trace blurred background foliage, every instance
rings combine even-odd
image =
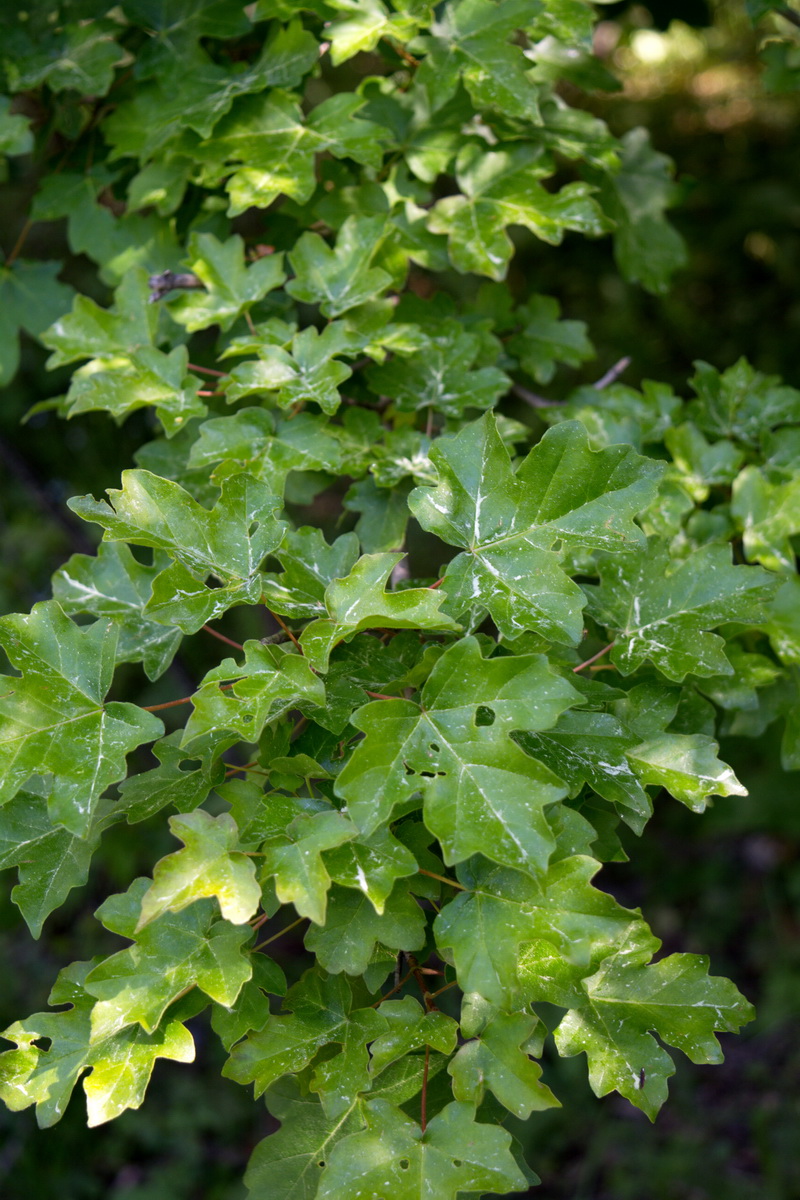
[[[778,16],[755,32],[738,0],[653,0],[649,5],[605,4],[596,35],[596,51],[621,81],[621,90],[589,93],[567,83],[568,98],[605,118],[615,135],[644,124],[656,148],[674,158],[677,170],[675,222],[688,243],[688,262],[666,296],[651,296],[620,279],[608,240],[569,239],[556,251],[520,233],[509,285],[521,299],[531,288],[558,297],[565,317],[586,320],[599,357],[581,371],[563,369],[547,390],[554,399],[597,377],[623,355],[633,359],[623,381],[664,380],[683,393],[695,357],[725,368],[743,354],[757,367],[800,387],[800,101],[793,64],[800,41],[772,39]],[[625,904],[641,905],[666,949],[709,952],[714,973],[730,975],[758,1007],[758,1018],[741,1039],[725,1038],[726,1064],[711,1069],[681,1062],[669,1102],[655,1127],[619,1098],[596,1101],[587,1086],[584,1059],[547,1060],[546,1077],[565,1107],[536,1115],[521,1135],[543,1184],[535,1194],[554,1200],[788,1200],[800,1197],[797,1131],[800,1126],[800,883],[798,783],[779,769],[779,747],[769,732],[759,741],[740,740],[722,750],[750,791],[750,798],[721,800],[702,818],[664,800],[637,851],[635,870],[620,862],[605,869],[602,882]],[[30,1113],[0,1113],[0,1191],[6,1200],[57,1195],[72,1200],[242,1200],[242,1173],[254,1143],[271,1130],[271,1118],[245,1091],[219,1076],[219,1047],[197,1027],[197,1064],[159,1063],[145,1106],[98,1130],[86,1130],[80,1102],[55,1129],[39,1132]],[[64,423],[47,413],[21,424],[32,404],[63,390],[66,377],[46,371],[43,349],[23,334],[21,368],[0,405],[0,468],[3,474],[0,610],[23,610],[48,594],[49,575],[70,553],[87,550],[90,536],[63,507],[67,496],[112,486],[150,432],[146,417],[136,414],[119,429],[99,414]],[[0,998],[0,1024],[43,1004],[58,967],[108,948],[91,912],[99,900],[150,866],[154,846],[113,830],[89,884],[50,919],[47,945],[32,943],[9,900],[10,874],[0,897],[0,948],[5,966]],[[25,255],[68,260],[62,278],[102,301],[108,294],[89,258],[69,255],[63,221],[32,226]],[[0,239],[7,255],[18,237],[35,180],[35,172],[8,179],[0,191]],[[201,633],[186,646],[171,682],[212,665]],[[456,291],[474,283],[454,275],[446,284]]]

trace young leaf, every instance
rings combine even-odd
[[[409,893],[407,883],[398,880],[386,901],[383,913],[378,915],[366,897],[354,891],[334,885],[329,893],[325,926],[312,925],[305,937],[305,946],[315,954],[320,965],[327,971],[337,974],[343,971],[350,975],[364,975],[377,943],[393,951],[421,949],[425,939],[425,921],[423,911]]]
[[[152,884],[142,898],[141,913],[136,932],[166,912],[179,912],[200,898],[213,896],[217,898],[223,918],[234,924],[244,924],[257,912],[261,897],[261,888],[256,880],[253,860],[238,852],[238,830],[232,817],[226,813],[214,818],[199,808],[193,812],[171,817],[169,823],[171,832],[185,843],[185,848],[159,860],[154,869]]]
[[[262,850],[264,855],[263,874],[264,878],[274,875],[276,893],[281,903],[293,903],[299,915],[308,918],[319,925],[325,925],[328,890],[331,884],[331,878],[322,859],[322,852],[338,846],[356,836],[358,831],[351,821],[338,811],[333,809],[296,817],[287,827],[285,832],[264,843]]]
[[[560,244],[567,229],[598,237],[608,226],[592,196],[595,189],[586,183],[568,183],[555,195],[542,187],[539,180],[552,173],[551,163],[543,157],[539,148],[521,144],[488,152],[474,144],[467,144],[459,155],[456,167],[456,177],[461,193],[438,201],[431,211],[427,226],[432,232],[449,235],[448,251],[453,265],[463,273],[476,272],[497,280],[505,278],[513,247],[505,228],[520,224],[550,244]]]
[[[215,917],[215,905],[209,900],[199,900],[180,913],[165,913],[136,934],[142,900],[151,885],[149,879],[137,879],[126,893],[108,898],[96,913],[105,926],[134,943],[96,965],[85,979],[85,989],[98,1000],[92,1012],[92,1038],[104,1037],[137,1021],[147,1033],[156,1030],[169,1004],[195,985],[217,1002],[229,1007],[253,972],[248,958],[242,954],[243,945],[252,935],[249,927],[237,928]]]
[[[49,1003],[73,1006],[65,1011],[38,1013],[7,1028],[2,1035],[17,1043],[17,1049],[0,1054],[0,1096],[13,1111],[36,1104],[37,1123],[44,1129],[61,1119],[76,1082],[88,1068],[90,1072],[84,1081],[90,1127],[115,1118],[127,1109],[140,1107],[157,1057],[189,1062],[194,1060],[194,1043],[190,1032],[177,1020],[169,1020],[164,1027],[147,1033],[137,1026],[98,1034],[92,1029],[93,997],[83,990],[92,962],[74,963],[60,973],[50,995]],[[33,1044],[40,1039],[49,1039],[50,1045],[46,1051]]]
[[[329,617],[316,619],[304,629],[299,641],[314,670],[326,671],[331,650],[341,641],[348,640],[361,630],[375,628],[453,630],[459,628],[454,620],[440,611],[444,597],[429,589],[409,589],[387,593],[385,586],[393,569],[402,557],[403,553],[363,554],[346,578],[333,580],[325,590],[325,603]]]
[[[527,1048],[539,1020],[527,1011],[511,1013],[496,1012],[457,1052],[448,1065],[448,1072],[453,1078],[453,1094],[458,1100],[480,1104],[486,1087],[493,1093],[501,1104],[518,1118],[525,1121],[533,1112],[561,1106],[552,1092],[541,1080],[541,1067],[531,1059]]]

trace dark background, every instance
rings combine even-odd
[[[726,1061],[722,1067],[696,1067],[680,1056],[669,1102],[654,1126],[618,1096],[597,1101],[588,1089],[584,1057],[563,1061],[548,1052],[544,1074],[564,1104],[516,1130],[544,1184],[534,1194],[553,1200],[791,1200],[800,1196],[798,1157],[800,1049],[800,860],[800,790],[796,777],[780,772],[777,736],[723,745],[722,754],[750,790],[750,797],[721,800],[701,818],[665,797],[634,852],[635,866],[616,864],[605,869],[600,882],[627,905],[639,905],[668,951],[708,952],[714,974],[729,975],[758,1007],[758,1018],[740,1038],[723,1037]],[[644,123],[657,147],[677,162],[679,204],[673,219],[689,244],[689,262],[666,297],[652,297],[620,280],[608,242],[570,238],[556,251],[523,236],[510,284],[522,294],[528,287],[559,297],[566,316],[587,321],[599,358],[581,373],[564,371],[550,387],[560,397],[578,382],[595,379],[624,354],[634,359],[625,381],[664,379],[684,394],[693,359],[702,357],[722,369],[744,354],[758,367],[800,387],[800,145],[797,95],[764,92],[755,38],[738,3],[606,4],[604,38],[626,90],[599,98],[568,94],[606,118],[616,134]],[[219,1076],[222,1053],[199,1019],[194,1025],[199,1057],[194,1067],[159,1062],[143,1108],[95,1131],[87,1130],[79,1089],[62,1123],[38,1132],[33,1114],[0,1112],[0,1193],[8,1200],[56,1195],[70,1200],[242,1200],[242,1172],[255,1142],[274,1127],[264,1108],[246,1091]],[[120,430],[100,414],[65,423],[47,414],[22,427],[19,421],[33,403],[63,390],[64,378],[45,371],[43,350],[25,339],[21,371],[0,405],[1,506],[0,610],[23,610],[49,594],[48,576],[71,553],[88,549],[92,535],[63,508],[66,497],[115,485],[137,447],[150,436],[147,418],[137,413]],[[120,890],[170,848],[157,820],[138,840],[112,829],[88,884],[48,920],[44,941],[33,943],[7,897],[14,879],[6,873],[0,904],[0,1026],[43,1006],[58,968],[110,948],[90,913],[110,891]],[[0,198],[0,237],[7,253],[19,232],[31,180],[13,179]],[[51,223],[33,229],[25,255],[56,258],[66,253],[64,229]],[[201,635],[187,642],[175,672],[196,678],[212,661]],[[649,65],[635,54],[637,31],[668,30],[665,58]],[[65,277],[102,300],[91,262],[71,259]]]

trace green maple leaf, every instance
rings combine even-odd
[[[421,948],[425,939],[425,920],[422,910],[410,894],[405,881],[397,881],[386,901],[383,913],[378,915],[367,897],[352,890],[333,886],[329,893],[325,926],[312,925],[305,937],[306,948],[315,954],[320,965],[329,972],[337,974],[343,971],[351,975],[362,975],[366,972],[377,943],[395,952],[401,949],[413,951]]]
[[[696,812],[705,811],[709,795],[748,795],[747,789],[743,787],[730,767],[717,757],[718,745],[712,738],[699,734],[662,733],[647,742],[633,747],[626,751],[628,760],[644,784],[663,786],[676,798]]]
[[[744,459],[744,452],[729,441],[709,443],[702,434],[690,421],[676,428],[672,427],[664,431],[664,440],[673,458],[681,485],[687,489],[696,501],[702,503],[708,496],[710,487],[728,486],[734,482]]]
[[[554,298],[542,295],[532,295],[526,303],[515,311],[515,318],[523,323],[522,329],[513,335],[507,344],[508,352],[518,359],[523,370],[540,383],[549,383],[555,373],[557,362],[576,367],[594,357],[594,350],[587,336],[585,322],[560,319],[560,305]]]
[[[696,374],[689,382],[698,397],[687,405],[687,416],[702,432],[715,439],[728,437],[755,447],[762,433],[779,425],[800,423],[800,390],[781,385],[777,377],[765,375],[751,367],[742,357],[732,366],[722,373],[703,361],[694,363]]]
[[[342,886],[358,889],[370,900],[379,915],[383,913],[387,899],[392,892],[396,879],[416,874],[418,865],[414,855],[386,828],[381,828],[368,837],[358,837],[325,852],[324,862],[331,879]]]
[[[534,1112],[561,1106],[550,1089],[541,1082],[541,1067],[529,1056],[539,1051],[538,1018],[528,1011],[509,1013],[498,1012],[480,997],[475,995],[464,998],[462,1010],[462,1034],[467,1040],[451,1060],[447,1069],[453,1080],[453,1094],[457,1100],[480,1104],[488,1087],[502,1105],[520,1119],[525,1120]]]
[[[18,113],[10,113],[12,100],[9,96],[2,96],[0,100],[0,154],[4,156],[14,156],[28,153],[33,149],[34,141],[30,125],[30,118]]]
[[[62,1116],[77,1081],[87,1069],[91,1072],[83,1081],[88,1111],[88,1125],[95,1126],[112,1119],[128,1108],[140,1108],[156,1058],[166,1058],[182,1062],[194,1061],[194,1044],[191,1034],[179,1020],[169,1020],[164,1027],[147,1033],[137,1026],[98,1036],[93,1035],[91,1016],[95,999],[83,990],[92,962],[74,963],[60,973],[49,998],[50,1003],[72,1005],[67,1011],[38,1013],[5,1029],[3,1036],[17,1043],[17,1049],[0,1054],[0,1096],[13,1111],[36,1105],[37,1124],[43,1129],[57,1122]],[[32,1043],[44,1038],[51,1042],[45,1051]]]
[[[387,593],[385,586],[393,569],[402,557],[402,553],[363,554],[345,578],[334,579],[325,589],[325,601],[328,617],[312,621],[303,631],[299,642],[314,669],[326,671],[330,653],[339,641],[348,640],[361,630],[374,628],[453,630],[459,628],[454,620],[440,611],[443,598],[435,591],[419,588]]]
[[[78,92],[82,95],[103,96],[108,92],[114,77],[114,67],[125,60],[125,52],[114,40],[114,35],[120,31],[117,23],[95,17],[91,20],[64,24],[35,45],[30,53],[5,61],[12,92],[34,89],[44,83],[54,92],[69,90]]]
[[[72,289],[57,279],[62,263],[18,260],[9,266],[0,266],[0,386],[7,385],[16,373],[19,363],[19,330],[23,329],[33,337],[39,338],[49,326],[61,316],[69,306],[73,295]]]
[[[527,1184],[510,1151],[511,1135],[494,1125],[478,1124],[474,1118],[475,1110],[471,1104],[451,1102],[430,1121],[424,1133],[418,1125],[386,1100],[378,1099],[365,1103],[363,1110],[368,1126],[366,1132],[354,1133],[338,1142],[330,1154],[317,1191],[317,1200],[340,1200],[344,1196],[390,1195],[398,1200],[454,1200],[458,1192],[505,1193],[527,1189]]]
[[[244,984],[234,1004],[229,1007],[214,1005],[212,1013],[212,1027],[227,1051],[251,1031],[262,1030],[270,1018],[269,994],[285,997],[287,989],[286,979],[278,964],[261,953],[253,959],[253,978]]]
[[[152,406],[168,437],[178,432],[188,420],[206,415],[206,408],[197,395],[200,382],[197,377],[187,373],[188,353],[185,347],[179,346],[166,355],[153,347],[144,346],[125,356],[117,356],[112,360],[97,359],[74,373],[63,406],[68,417],[91,411],[107,411],[120,423],[136,409]]]
[[[138,348],[154,345],[159,316],[158,309],[148,302],[149,290],[146,271],[140,267],[127,272],[115,292],[114,305],[108,309],[102,308],[86,296],[75,296],[71,312],[59,316],[41,337],[42,343],[53,351],[47,365],[52,368],[87,358],[115,358],[118,354],[126,355]]]
[[[234,171],[226,186],[231,199],[229,215],[235,215],[251,207],[267,208],[281,193],[304,205],[316,188],[315,156],[323,152],[378,168],[383,160],[383,146],[390,134],[384,127],[357,116],[366,99],[348,92],[333,96],[317,105],[305,119],[296,96],[273,89],[267,94],[246,99],[218,123],[210,140],[197,149],[198,158],[207,159],[217,171],[221,162],[245,164]]]
[[[229,813],[214,817],[199,809],[193,812],[171,817],[169,821],[171,833],[185,843],[185,848],[161,859],[154,868],[152,884],[143,897],[137,932],[166,912],[179,912],[200,898],[213,896],[218,900],[222,917],[233,924],[244,924],[256,913],[261,899],[261,886],[257,883],[254,861],[238,851],[238,828]]]
[[[229,1007],[253,972],[248,958],[241,950],[253,933],[248,926],[238,928],[216,918],[214,903],[201,899],[179,913],[165,913],[136,934],[143,899],[152,884],[148,879],[136,879],[126,893],[108,898],[96,912],[106,927],[133,941],[132,945],[97,964],[86,978],[85,989],[97,999],[92,1015],[92,1038],[104,1037],[136,1022],[147,1032],[156,1030],[169,1004],[196,985],[213,1000]]]
[[[260,595],[260,580],[257,569],[266,554],[278,545],[283,531],[274,514],[281,502],[263,483],[243,474],[224,481],[220,498],[211,511],[198,504],[179,484],[143,470],[128,470],[122,473],[123,489],[108,489],[110,503],[87,496],[70,500],[70,507],[84,519],[98,523],[105,529],[104,541],[124,541],[165,551],[176,561],[156,578],[147,611],[191,633],[235,603],[254,603]],[[225,586],[221,589],[208,589],[203,581],[211,574]]]
[[[266,723],[299,706],[324,707],[325,693],[323,682],[314,674],[306,658],[279,646],[266,645],[256,640],[248,640],[244,645],[245,662],[240,665],[233,659],[227,658],[209,672],[192,698],[194,710],[186,725],[183,744],[188,744],[201,735],[217,729],[235,731],[245,740],[253,743],[257,741]],[[232,686],[221,687],[232,680]]]
[[[749,561],[758,561],[770,570],[793,574],[796,568],[796,555],[792,539],[800,530],[800,475],[781,483],[771,484],[757,466],[750,466],[740,473],[734,482],[731,510],[743,535],[745,553]]]
[[[543,809],[564,795],[559,779],[517,748],[509,736],[514,729],[548,727],[578,698],[569,684],[551,670],[543,656],[520,656],[483,660],[477,639],[467,637],[448,649],[438,660],[416,703],[403,699],[376,701],[361,708],[351,722],[365,733],[337,779],[336,790],[346,800],[353,819],[367,835],[391,818],[392,809],[419,791],[423,792],[425,823],[440,841],[445,863],[459,862],[478,852],[523,870],[544,870],[555,843]]]
[[[433,36],[420,37],[413,45],[425,53],[425,58],[417,73],[417,80],[428,92],[434,112],[451,99],[461,79],[479,111],[494,108],[515,117],[536,121],[538,114],[538,89],[528,76],[529,64],[520,47],[509,42],[510,35],[527,25],[531,16],[531,6],[523,0],[463,0],[448,4],[435,26]]]
[[[180,631],[155,622],[145,612],[160,567],[140,564],[125,544],[101,543],[96,556],[79,554],[73,556],[55,574],[52,581],[53,595],[67,614],[86,613],[112,620],[119,630],[116,652],[116,662],[142,662],[146,675],[153,680],[158,679],[169,666],[181,642]]]
[[[144,163],[165,147],[186,151],[188,142],[190,156],[198,139],[186,133],[191,130],[204,139],[208,138],[217,123],[242,96],[262,92],[269,87],[290,88],[298,85],[319,57],[319,44],[312,34],[304,30],[300,21],[295,19],[286,28],[274,24],[256,60],[246,65],[214,62],[196,42],[171,53],[166,47],[152,46],[155,82],[140,84],[131,98],[121,102],[103,127],[112,146],[112,157],[134,156]],[[174,63],[179,58],[183,71],[180,89],[174,85]]]
[[[322,858],[323,851],[339,846],[357,835],[357,829],[349,819],[335,809],[329,809],[298,816],[286,827],[285,833],[264,843],[262,850],[264,856],[263,877],[275,876],[275,891],[281,903],[293,903],[299,915],[310,919],[323,926],[326,918],[327,894],[332,881]]]
[[[161,721],[132,704],[114,702],[104,705],[103,700],[111,684],[115,659],[116,627],[102,620],[87,628],[78,628],[53,600],[36,604],[30,614],[0,617],[0,642],[21,676],[5,676],[0,685],[0,803],[12,799],[31,775],[54,774],[48,804],[50,818],[80,838],[88,832],[95,804],[106,787],[125,776],[125,756],[136,747],[164,733]]]
[[[204,802],[213,786],[222,783],[226,769],[219,755],[234,739],[232,735],[225,740],[218,734],[207,739],[205,745],[195,740],[189,753],[179,747],[184,730],[177,730],[154,744],[151,750],[161,765],[151,770],[132,775],[120,785],[120,800],[114,811],[124,813],[129,824],[144,820],[170,805],[181,812],[191,811]]]
[[[334,580],[347,578],[359,559],[359,545],[357,536],[353,533],[344,534],[329,545],[318,528],[308,526],[295,530],[287,529],[280,545],[273,553],[285,570],[280,574],[265,574],[262,584],[264,601],[273,612],[296,618],[326,617],[325,590]]]
[[[688,261],[684,240],[664,217],[665,210],[674,202],[676,190],[672,177],[673,165],[670,159],[652,148],[649,132],[643,128],[635,128],[624,135],[618,145],[621,151],[619,169],[607,174],[602,182],[599,199],[605,210],[615,223],[614,238],[615,258],[624,276],[632,282],[639,282],[651,292],[661,293],[667,290],[671,275]]]
[[[226,331],[244,313],[267,294],[285,282],[282,255],[268,255],[246,267],[244,259],[244,243],[239,235],[233,235],[222,243],[211,233],[195,233],[190,237],[186,266],[205,284],[205,291],[186,292],[169,304],[170,315],[190,332],[216,324]]]
[[[145,28],[159,50],[171,54],[186,48],[187,44],[204,37],[226,40],[235,38],[247,33],[251,28],[251,22],[244,10],[220,0],[124,0],[122,7],[129,20]]]
[[[728,546],[711,545],[698,548],[689,559],[681,561],[672,560],[664,544],[654,538],[645,554],[601,562],[601,586],[585,586],[591,615],[610,632],[615,642],[610,658],[621,672],[628,676],[648,659],[669,679],[681,681],[689,672],[700,676],[731,675],[733,670],[723,652],[724,639],[708,631],[725,622],[759,623],[764,617],[764,603],[774,595],[778,581],[757,567],[733,566]]]
[[[258,361],[244,363],[234,368],[224,386],[227,398],[230,403],[254,393],[272,393],[281,409],[300,406],[310,401],[318,404],[323,412],[330,415],[336,412],[341,402],[338,386],[352,375],[351,368],[332,356],[342,351],[341,342],[334,327],[328,325],[321,335],[311,325],[293,338],[291,353],[276,345],[266,345],[260,349]]]
[[[579,985],[583,996],[575,1002],[554,1033],[559,1053],[568,1057],[585,1051],[589,1062],[589,1082],[598,1097],[616,1090],[653,1119],[666,1098],[668,1077],[674,1073],[674,1062],[652,1036],[654,1031],[662,1042],[680,1049],[695,1063],[720,1063],[723,1057],[714,1031],[734,1032],[753,1017],[752,1008],[728,979],[709,977],[707,957],[676,953],[647,966],[648,955],[635,955],[624,946],[603,961],[598,971]]]
[[[563,713],[555,727],[543,732],[529,732],[517,734],[514,739],[527,752],[543,763],[567,785],[569,797],[576,797],[587,782],[601,796],[621,809],[621,816],[639,834],[652,813],[652,805],[625,753],[636,746],[640,739],[608,713],[574,710]]]
[[[553,864],[545,875],[536,879],[476,858],[458,868],[457,875],[467,890],[444,906],[434,926],[437,945],[455,965],[462,991],[479,993],[492,1003],[513,1011],[523,995],[519,973],[520,947],[544,938],[578,975],[590,974],[615,945],[634,930],[640,937],[649,933],[635,912],[624,909],[611,897],[591,886],[591,879],[600,867],[597,861],[578,854]],[[563,1001],[559,993],[542,997],[559,1004]],[[648,944],[653,949],[655,942],[650,934]]]
[[[515,472],[492,415],[487,414],[452,437],[439,439],[429,454],[440,475],[437,488],[417,488],[408,499],[410,509],[423,528],[465,551],[448,564],[443,587],[447,597],[446,610],[456,616],[467,613],[476,625],[488,611],[503,635],[511,639],[527,628],[555,641],[575,645],[582,631],[584,596],[559,564],[560,552],[552,549],[557,541],[563,549],[605,549],[617,552],[640,547],[645,539],[632,518],[653,498],[661,466],[621,445],[592,452],[584,428],[576,422],[567,422],[548,431]]]
[[[645,445],[664,441],[679,416],[683,402],[667,385],[644,380],[641,392],[620,384],[613,384],[602,389],[591,386],[577,388],[565,405],[542,410],[548,425],[576,419],[586,427],[593,448],[598,449],[619,443],[625,443],[639,449]]]
[[[283,494],[286,478],[291,471],[322,470],[337,473],[342,467],[342,456],[338,440],[328,431],[326,418],[308,413],[301,413],[287,420],[277,419],[268,410],[261,408],[244,408],[230,415],[205,421],[199,428],[199,435],[192,446],[188,461],[190,468],[200,468],[227,460],[237,465],[241,470],[266,483],[279,495]]]
[[[438,1011],[427,1011],[410,995],[400,1000],[387,1001],[380,1006],[380,1013],[388,1027],[374,1041],[371,1048],[371,1070],[374,1075],[380,1075],[390,1064],[423,1047],[428,1046],[448,1056],[452,1054],[457,1044],[458,1026],[454,1019]]]
[[[301,1093],[297,1080],[289,1075],[273,1084],[264,1097],[269,1110],[281,1123],[280,1129],[257,1144],[244,1177],[250,1200],[312,1200],[316,1197],[321,1173],[335,1142],[365,1125],[356,1107],[343,1118],[331,1120],[326,1115],[317,1096],[312,1093]]]
[[[784,663],[792,665],[800,665],[800,578],[793,575],[782,584],[769,607],[768,615],[763,627],[768,634],[775,651]]]
[[[322,1047],[335,1043],[346,1045],[355,1038],[362,1051],[358,1073],[363,1076],[363,1087],[368,1087],[366,1040],[371,1040],[386,1028],[386,1022],[379,1010],[369,1009],[352,1013],[352,991],[349,983],[343,975],[326,975],[315,968],[306,972],[287,994],[283,1002],[281,1015],[272,1015],[264,1028],[251,1034],[235,1046],[222,1074],[242,1084],[253,1083],[256,1098],[284,1075],[296,1073],[311,1062]]]
[[[514,247],[506,231],[508,226],[521,225],[548,243],[559,244],[568,229],[599,237],[608,226],[592,195],[595,189],[586,183],[568,183],[557,193],[548,192],[538,181],[551,174],[551,164],[538,147],[519,145],[488,151],[469,143],[460,151],[456,165],[456,177],[461,194],[440,199],[429,212],[428,227],[432,232],[449,235],[448,251],[454,266],[463,273],[476,272],[497,280],[504,279]]]
[[[486,366],[477,368],[473,365],[482,348],[479,337],[464,330],[454,321],[438,336],[432,336],[423,351],[408,359],[396,357],[388,363],[371,368],[367,374],[368,382],[375,393],[392,397],[399,412],[413,412],[428,406],[449,417],[461,418],[467,408],[490,408],[498,398],[509,390],[511,382],[508,376],[496,367]]]
[[[311,232],[302,233],[288,257],[297,277],[286,285],[286,291],[295,298],[308,303],[319,303],[323,314],[331,318],[378,297],[392,282],[391,276],[383,269],[369,265],[386,236],[386,223],[383,217],[352,217],[347,219],[339,230],[335,249],[331,249],[318,234]]]
[[[46,797],[31,790],[22,792],[0,809],[0,869],[19,867],[19,882],[11,891],[11,898],[20,910],[33,936],[39,938],[45,918],[63,903],[70,891],[86,882],[92,857],[99,841],[99,831],[93,828],[85,837],[76,837],[62,826],[53,823],[49,815]]]
[[[410,4],[397,6],[399,11],[390,12],[381,0],[343,0],[335,0],[333,7],[347,14],[345,19],[331,22],[326,31],[331,41],[331,58],[335,66],[361,52],[373,50],[382,38],[404,43],[414,36],[422,24],[429,25],[432,17],[432,5],[414,0]]]

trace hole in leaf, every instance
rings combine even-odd
[[[186,772],[193,772],[202,768],[202,760],[198,759],[188,759],[180,762],[179,765],[179,770]]]
[[[493,725],[496,719],[494,711],[489,706],[481,705],[476,708],[475,724],[480,727],[485,727]]]
[[[326,1164],[325,1165],[325,1160],[319,1160],[317,1164],[319,1168],[324,1168]]]
[[[440,753],[440,746],[434,742],[429,743],[429,749],[435,753]]]
[[[259,520],[254,520],[251,524],[248,529],[248,536],[252,537],[258,529],[260,524]]]
[[[402,1170],[407,1170],[410,1166],[410,1161],[406,1159],[402,1159],[399,1161],[399,1165]]]
[[[421,771],[419,776],[426,778],[444,777],[447,773],[444,771]]]
[[[404,762],[403,765],[404,766],[406,775],[409,776],[414,775],[415,771],[408,763]]]
[[[452,1160],[455,1167],[460,1167],[462,1164],[462,1160],[454,1159]]]

